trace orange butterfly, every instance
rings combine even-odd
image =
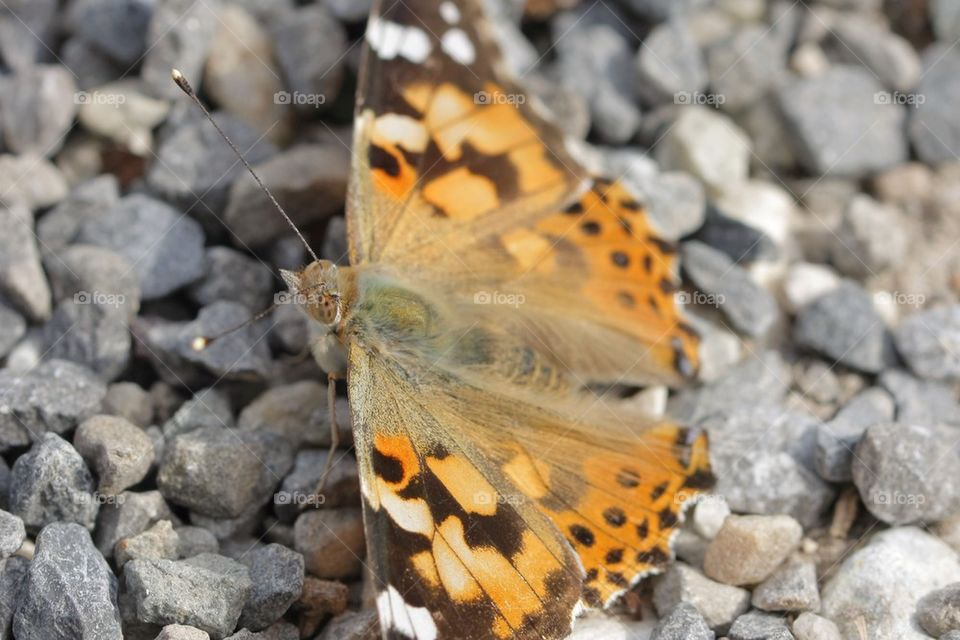
[[[339,267],[322,259],[284,278],[309,315],[330,329],[313,350],[328,371],[344,357],[362,487],[368,554],[379,592],[377,601],[384,638],[563,638],[583,606],[604,606],[637,581],[670,561],[670,541],[685,499],[712,485],[705,435],[641,415],[587,390],[593,384],[679,383],[697,373],[698,337],[681,318],[674,300],[675,251],[656,235],[640,204],[621,183],[591,175],[576,160],[562,134],[542,118],[536,101],[505,78],[487,23],[473,0],[389,0],[376,4],[368,28],[356,113],[354,163],[347,210],[351,266]]]

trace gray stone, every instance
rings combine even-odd
[[[109,140],[136,155],[152,153],[154,146],[152,131],[167,118],[170,111],[170,103],[141,94],[141,83],[130,78],[95,86],[88,92],[83,94],[84,100],[78,115],[79,122],[87,130]]]
[[[732,515],[724,520],[723,526],[708,546],[704,560],[704,573],[710,578],[726,584],[741,586],[759,583],[769,577],[778,566],[796,549],[803,533],[801,525],[791,517],[782,515],[769,516],[751,515],[744,516]]]
[[[123,68],[94,45],[77,36],[71,36],[63,44],[59,54],[63,64],[75,74],[77,86],[80,91],[86,91],[116,79],[123,73]],[[78,97],[83,94],[78,93]]]
[[[91,466],[99,479],[98,491],[105,495],[116,495],[143,480],[154,461],[155,450],[152,441],[143,430],[124,419],[116,416],[96,415],[86,420],[79,425],[74,436],[74,444],[77,450]]]
[[[941,637],[952,630],[960,630],[960,583],[954,583],[945,587],[928,593],[918,601],[916,617],[918,622],[923,629],[933,636]]]
[[[737,618],[729,632],[729,640],[794,640],[794,635],[790,632],[785,617],[762,612],[752,611]]]
[[[115,380],[126,369],[129,362],[132,341],[128,325],[126,312],[121,305],[112,303],[116,298],[100,296],[91,292],[76,293],[72,299],[65,299],[57,305],[50,321],[43,326],[40,333],[45,357],[77,363],[96,373],[103,380]]]
[[[776,406],[785,396],[789,385],[790,370],[776,351],[767,351],[746,360],[715,381],[701,387],[682,390],[669,399],[667,413],[681,421],[696,422],[714,414],[728,413],[749,405]]]
[[[72,124],[77,107],[75,79],[68,70],[58,65],[37,65],[23,69],[3,78],[3,93],[0,102],[0,124],[6,148],[17,154],[33,154],[50,157],[59,150]]]
[[[765,96],[746,106],[742,112],[735,114],[737,122],[747,133],[752,141],[753,153],[751,163],[755,172],[774,171],[785,174],[796,174],[797,162],[796,155],[790,145],[785,143],[789,138],[773,92],[768,92]]]
[[[233,631],[252,586],[247,568],[238,562],[213,554],[203,554],[181,561],[140,559],[129,562],[124,568],[125,586],[137,621],[157,624],[185,624],[199,628],[217,639],[225,637]]]
[[[31,66],[35,63],[46,58],[51,50],[56,46],[57,18],[60,4],[55,0],[8,0],[0,17],[0,54],[7,68],[20,69]]]
[[[830,482],[848,482],[853,479],[851,467],[854,450],[866,429],[877,424],[891,422],[894,418],[895,405],[889,394],[880,388],[870,387],[856,396],[829,421],[820,425],[817,433],[816,466],[818,474],[824,479]]]
[[[34,210],[49,207],[56,204],[66,197],[68,190],[66,178],[58,167],[45,158],[33,154],[19,155],[11,155],[1,154],[0,159],[0,191],[3,195],[3,201],[12,206],[21,203]]]
[[[588,103],[594,130],[601,139],[610,143],[626,143],[636,132],[640,123],[640,110],[635,104],[636,73],[631,48],[616,27],[605,24],[582,24],[571,14],[562,14],[553,22],[553,29],[556,34],[557,67],[553,70],[559,81],[566,87],[579,93]]]
[[[859,286],[849,281],[844,281],[835,289],[819,297],[799,312],[794,328],[794,339],[800,345],[813,350],[830,359],[857,370],[876,374],[894,362],[892,339],[883,322],[873,306],[872,298]]]
[[[352,508],[328,509],[307,511],[299,516],[294,526],[295,547],[298,552],[303,554],[307,571],[316,577],[331,579],[341,579],[358,575],[361,569],[361,558],[364,554],[365,545],[361,509]]]
[[[350,163],[347,150],[337,143],[296,146],[254,166],[255,171],[296,225],[302,229],[335,213],[343,207]],[[239,175],[230,187],[223,221],[240,247],[261,246],[291,231],[284,219],[272,211],[273,206],[268,197],[250,175]]]
[[[667,615],[681,603],[689,603],[698,610],[710,628],[721,634],[726,631],[735,619],[749,608],[750,594],[747,590],[722,584],[709,579],[699,572],[681,563],[675,563],[661,576],[654,579],[653,602],[658,614],[662,617]]]
[[[211,124],[204,119],[191,115],[168,123],[169,130],[159,144],[156,161],[151,164],[146,176],[151,191],[184,211],[189,211],[199,219],[208,233],[223,233],[223,223],[215,217],[223,212],[229,190],[234,181],[246,172],[234,153]],[[274,146],[259,133],[235,116],[222,113],[213,113],[214,119],[224,132],[244,154],[248,162],[256,166],[275,152]],[[167,84],[174,85],[169,80],[169,67],[165,71]],[[271,219],[273,215],[261,216],[261,223]]]
[[[191,557],[205,553],[219,553],[219,543],[217,539],[211,532],[204,528],[197,526],[180,526],[176,531],[178,538],[178,546],[177,551],[179,559]]]
[[[138,275],[143,299],[150,300],[162,297],[201,277],[204,272],[203,248],[204,234],[196,222],[163,203],[141,194],[132,194],[120,200],[118,204],[102,216],[84,223],[78,235],[79,241],[109,249],[128,259]]]
[[[319,640],[377,640],[379,636],[379,624],[376,611],[372,609],[367,609],[357,612],[346,612],[333,618],[324,628],[323,633],[319,636]]]
[[[4,640],[11,640],[12,636],[11,627],[14,614],[21,599],[21,591],[30,561],[19,555],[0,561],[0,637]]]
[[[934,165],[954,161],[960,153],[960,124],[955,115],[954,107],[960,97],[960,53],[954,49],[951,42],[931,46],[923,53],[923,76],[914,95],[915,103],[911,109],[908,129],[913,148],[921,161]]]
[[[114,553],[117,568],[122,567],[129,561],[139,559],[164,559],[175,560],[179,558],[179,534],[173,529],[170,520],[160,520],[149,529],[133,536],[121,539],[115,546]]]
[[[274,432],[284,437],[295,447],[303,443],[315,446],[330,446],[330,425],[326,385],[313,380],[304,380],[295,383],[273,387],[259,396],[242,411],[238,419],[238,428],[242,430],[265,430]],[[338,400],[336,407],[337,421],[343,438],[349,438],[349,426],[351,422],[348,406]]]
[[[21,315],[11,309],[0,303],[0,359],[4,358],[26,333],[26,321]]]
[[[869,428],[856,448],[852,468],[853,479],[868,510],[881,521],[891,524],[900,525],[924,521],[934,522],[944,518],[956,509],[960,495],[960,487],[954,473],[958,459],[954,450],[944,447],[944,442],[951,442],[951,431],[943,427],[931,427],[890,423],[882,423]]]
[[[132,382],[119,382],[110,385],[102,402],[101,411],[106,414],[122,418],[141,428],[145,429],[151,425],[153,414],[152,400],[147,392],[137,384]]]
[[[712,193],[721,193],[746,180],[749,172],[750,140],[742,130],[724,115],[702,106],[691,106],[682,109],[672,126],[662,138],[656,148],[656,159],[665,170],[679,170],[688,172],[701,180]]]
[[[109,557],[113,554],[115,545],[119,540],[137,535],[162,520],[177,521],[159,491],[133,492],[128,491],[121,494],[111,501],[106,501],[100,510],[95,531],[96,546],[104,556]]]
[[[907,254],[907,237],[902,231],[904,224],[902,213],[895,207],[881,203],[866,195],[860,194],[852,199],[844,212],[840,226],[836,231],[830,251],[831,263],[843,274],[859,280],[896,268],[901,265]]]
[[[0,509],[0,560],[4,560],[18,551],[26,538],[26,532],[23,520],[17,516]]]
[[[858,177],[907,161],[908,148],[904,133],[906,114],[905,107],[899,104],[887,104],[876,96],[883,96],[883,88],[869,71],[851,66],[836,66],[818,77],[794,80],[777,89],[778,104],[784,116],[794,149],[801,163],[813,174]]]
[[[44,258],[44,265],[50,278],[54,300],[72,300],[75,304],[94,305],[102,307],[107,311],[118,311],[114,314],[126,319],[135,316],[140,307],[140,283],[132,263],[125,257],[109,249],[88,245],[72,245],[47,253]]]
[[[960,406],[951,388],[947,384],[920,380],[903,371],[894,369],[883,372],[878,380],[879,384],[893,396],[895,401],[897,421],[901,423],[960,426]]]
[[[265,321],[249,324],[197,349],[197,340],[234,330],[250,319],[252,314],[244,305],[234,302],[218,301],[201,309],[196,319],[190,322],[168,322],[163,320],[139,318],[133,323],[134,332],[141,336],[144,355],[154,363],[154,369],[167,384],[198,386],[222,380],[246,380],[267,378],[270,372],[270,350],[265,338],[268,331]]]
[[[289,607],[300,598],[304,585],[304,559],[302,555],[288,548],[278,544],[269,544],[252,551],[240,559],[249,569],[253,588],[244,606],[238,625],[253,631],[263,630],[282,617]]]
[[[688,241],[681,246],[682,265],[686,275],[704,296],[693,294],[692,302],[697,302],[718,308],[738,331],[754,337],[764,335],[776,320],[779,314],[775,299],[764,289],[753,281],[745,270],[738,266],[725,254],[697,241]]]
[[[13,634],[19,640],[123,640],[117,601],[117,581],[104,559],[94,546],[88,532],[78,524],[54,523],[44,528],[37,538],[36,553],[27,570],[13,622]]]
[[[73,188],[62,201],[40,218],[37,223],[37,234],[40,239],[42,251],[58,255],[68,247],[75,239],[83,222],[101,216],[119,201],[119,186],[116,176],[104,174],[83,182]],[[47,269],[58,263],[56,259],[48,261]],[[61,274],[52,274],[51,279],[56,283]]]
[[[209,388],[198,391],[193,397],[182,404],[170,419],[163,424],[163,433],[167,439],[183,433],[206,427],[232,429],[235,423],[229,399],[226,395],[214,388]]]
[[[782,74],[786,66],[786,47],[778,31],[765,25],[739,27],[730,37],[715,44],[705,51],[710,85],[723,109],[733,112],[739,111],[760,99]]]
[[[171,624],[164,626],[160,633],[155,640],[209,640],[210,636],[207,632],[188,625]]]
[[[816,611],[820,609],[820,598],[815,563],[807,561],[787,562],[753,590],[752,603],[754,607],[767,611],[787,611],[791,612]]]
[[[38,531],[50,523],[59,521],[77,523],[92,531],[99,506],[93,478],[81,457],[70,444],[55,434],[49,433],[42,435],[27,453],[16,459],[12,471],[9,500],[11,513],[20,517],[31,531]]]
[[[714,640],[715,635],[695,606],[686,602],[680,602],[668,613],[659,620],[656,627],[650,636],[650,640]]]
[[[0,228],[4,228],[4,233],[0,235],[0,292],[6,296],[10,303],[33,320],[44,320],[50,316],[52,306],[50,289],[42,268],[33,230],[33,215],[23,204],[16,203],[8,207],[0,202]]]
[[[697,232],[694,239],[723,253],[736,264],[775,259],[779,254],[779,250],[771,238],[761,231],[727,215],[714,205],[708,205],[703,226]]]
[[[127,67],[134,65],[144,53],[147,45],[146,35],[149,22],[153,12],[155,0],[79,0],[71,4],[68,16],[70,26],[75,34],[110,57],[114,61]]]
[[[242,629],[224,640],[300,640],[300,635],[299,630],[295,625],[285,622],[279,622],[262,631],[256,632],[246,629]]]
[[[274,510],[281,520],[292,522],[302,510],[320,506],[327,508],[356,505],[360,500],[358,467],[354,458],[341,450],[334,453],[334,461],[326,480],[323,494],[318,496],[315,493],[329,454],[328,450],[305,449],[297,452],[293,470],[285,477],[281,486],[274,497]]]
[[[686,22],[678,17],[655,27],[644,39],[636,58],[638,73],[639,90],[645,101],[654,104],[673,102],[683,104],[682,98],[688,94],[692,96],[703,89],[707,80],[707,73],[703,56]],[[691,99],[687,104],[693,104]]]
[[[220,3],[210,0],[200,3],[189,0],[158,0],[147,28],[146,42],[150,43],[142,61],[140,74],[146,89],[156,97],[175,101],[183,95],[170,78],[170,70],[177,67],[198,90],[202,71],[217,25],[217,13]]]
[[[253,505],[262,505],[271,497],[275,488],[293,465],[293,456],[290,446],[280,437],[272,433],[235,431],[208,427],[176,436],[169,442],[158,472],[157,481],[159,489],[168,500],[215,518],[236,518]]]
[[[324,5],[313,5],[281,13],[272,27],[273,40],[276,47],[276,58],[292,94],[315,99],[302,101],[291,100],[300,109],[313,112],[316,104],[332,104],[337,98],[343,83],[347,41],[347,37],[343,25],[333,18]]]
[[[960,37],[960,7],[955,3],[950,0],[932,0],[929,7],[930,15],[930,20],[937,39],[949,43],[957,41]]]
[[[854,14],[844,16],[831,25],[826,46],[832,57],[847,64],[862,65],[873,74],[891,91],[906,92],[913,88],[921,78],[921,65],[919,57],[909,42],[887,28],[864,16]]]
[[[843,640],[839,630],[834,622],[825,618],[809,612],[803,612],[794,621],[792,627],[792,632],[797,640]]]
[[[925,594],[960,580],[960,562],[955,551],[939,540],[925,532],[913,527],[901,527],[884,531],[872,537],[868,544],[852,552],[833,573],[822,589],[822,615],[836,622],[843,638],[860,638],[864,630],[869,640],[926,640],[930,637],[921,631],[914,616],[917,603]]]
[[[206,250],[206,276],[190,287],[189,292],[192,299],[202,307],[218,300],[234,301],[245,305],[252,311],[258,312],[266,308],[269,303],[274,285],[274,277],[272,269],[264,263],[228,248],[216,246]]]
[[[894,333],[897,349],[914,373],[923,378],[948,381],[960,380],[960,304],[916,313],[904,319],[896,329]]]

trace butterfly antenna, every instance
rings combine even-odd
[[[201,352],[216,341],[224,337],[242,329],[262,319],[271,313],[277,308],[278,304],[274,303],[267,308],[253,316],[247,320],[229,329],[212,336],[198,336],[193,339],[191,343],[191,347],[194,351]]]
[[[319,261],[318,257],[307,242],[303,235],[270,191],[258,176],[237,147],[219,126],[206,108],[196,95],[193,89],[183,74],[178,69],[172,69],[171,74],[173,80],[177,85],[201,110],[220,135],[234,152],[261,189],[267,196],[273,205],[298,237],[314,261]]]

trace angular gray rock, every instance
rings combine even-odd
[[[797,547],[803,534],[802,526],[791,517],[783,515],[766,516],[752,515],[743,516],[733,515],[726,518],[720,530],[708,546],[704,560],[704,573],[710,578],[726,584],[738,586],[756,584],[768,578],[773,572]]]
[[[170,520],[177,521],[159,491],[133,492],[128,491],[117,496],[116,500],[106,502],[100,510],[95,531],[96,546],[104,556],[111,557],[118,540],[136,535],[146,530],[160,520]]]
[[[899,104],[886,104],[876,96],[883,95],[884,88],[869,71],[854,66],[836,66],[820,76],[788,82],[777,89],[777,99],[796,153],[803,166],[813,174],[858,177],[902,163],[908,159],[908,147],[904,129],[907,108]]]
[[[29,451],[17,459],[13,466],[10,483],[9,508],[10,512],[21,518],[30,531],[37,531],[54,522],[67,522],[79,524],[92,531],[100,504],[95,491],[95,484],[92,476],[79,453],[67,442],[56,434],[48,433],[41,436]]]
[[[646,36],[637,54],[636,60],[639,90],[643,99],[647,102],[654,105],[662,103],[684,103],[683,97],[688,95],[692,96],[703,89],[708,79],[703,55],[686,22],[679,18],[673,18],[656,27]]]
[[[246,305],[251,311],[258,312],[266,308],[269,303],[274,286],[274,275],[271,267],[258,260],[227,247],[213,246],[205,251],[206,274],[203,279],[190,286],[189,291],[190,297],[199,305],[204,306],[218,300],[234,301]]]
[[[787,625],[787,621],[784,617],[763,612],[752,611],[736,619],[729,632],[729,640],[795,640]]]
[[[877,373],[894,363],[892,339],[881,318],[876,311],[871,298],[861,287],[850,281],[844,281],[835,289],[821,296],[799,311],[794,328],[793,337],[798,344],[815,351],[830,359],[852,368],[869,373]]]
[[[39,252],[33,231],[34,221],[32,212],[21,202],[13,202],[10,206],[0,203],[0,227],[5,231],[0,236],[0,293],[4,294],[12,305],[31,319],[37,321],[44,320],[49,317],[52,309],[50,289],[41,265]],[[8,194],[5,189],[0,193]]]
[[[932,591],[921,598],[917,604],[916,618],[921,627],[931,635],[941,637],[953,630],[960,631],[960,583],[953,583],[943,588]]]
[[[93,46],[119,64],[129,67],[135,64],[147,48],[147,29],[156,3],[152,0],[80,0],[71,5],[68,15],[69,24],[75,35]]]
[[[4,305],[0,303],[0,359],[4,358],[23,336],[26,332],[26,320],[18,313]]]
[[[955,117],[953,107],[960,98],[960,53],[953,48],[951,43],[937,43],[925,49],[922,60],[924,69],[922,79],[916,89],[916,98],[923,97],[922,104],[918,99],[915,108],[911,108],[908,129],[911,142],[920,160],[932,165],[955,161],[960,149],[960,124]]]
[[[899,325],[894,332],[897,350],[907,363],[912,371],[921,378],[948,381],[960,380],[960,304],[918,312],[906,317]]]
[[[1,509],[0,511],[0,560],[4,560],[19,550],[26,538],[25,525],[21,518]]]
[[[167,500],[215,518],[236,518],[254,506],[266,503],[293,464],[292,450],[285,440],[275,434],[260,432],[245,432],[213,427],[208,427],[179,435],[169,442],[158,472],[157,485]]]
[[[72,124],[78,105],[74,76],[62,66],[42,64],[24,68],[4,78],[4,88],[0,105],[0,125],[6,148],[17,154],[33,154],[50,157],[59,151]]]
[[[74,362],[88,368],[105,380],[114,380],[125,370],[129,362],[131,343],[131,338],[126,315],[119,303],[107,303],[95,293],[84,292],[58,303],[50,321],[43,326],[40,334],[43,342],[45,357]]]
[[[789,612],[818,611],[821,604],[815,564],[809,561],[786,562],[753,590],[752,606],[765,611],[785,611]]]
[[[153,418],[153,410],[152,401],[148,393],[136,383],[128,382],[119,382],[111,385],[107,388],[107,392],[102,402],[101,410],[106,414],[122,418],[143,429],[149,427]]]
[[[329,12],[325,5],[312,5],[281,13],[272,27],[273,40],[276,46],[276,59],[287,81],[289,92],[305,97],[303,101],[290,101],[300,109],[308,112],[315,110],[317,104],[330,105],[337,99],[343,82],[347,42],[347,35],[344,28]]]
[[[656,627],[650,636],[650,640],[714,640],[716,636],[694,605],[686,602],[680,602],[668,613],[659,620]]]
[[[134,317],[139,310],[141,299],[139,279],[131,261],[112,250],[90,245],[74,244],[55,251],[44,257],[44,266],[50,278],[54,300],[70,299],[77,304],[97,305],[122,317]]]
[[[199,391],[180,406],[171,418],[164,423],[163,428],[164,436],[169,439],[177,435],[201,428],[208,427],[232,429],[235,423],[229,399],[226,395],[214,388],[206,388]]]
[[[209,633],[212,638],[219,639],[229,635],[235,628],[244,604],[252,589],[249,573],[245,566],[231,559],[212,554],[202,554],[181,561],[140,559],[129,562],[124,568],[126,594],[137,621],[161,625],[182,624],[193,626]]]
[[[158,98],[174,100],[182,96],[178,87],[171,80],[169,71],[173,68],[179,68],[186,77],[198,90],[202,71],[217,24],[218,2],[211,0],[199,3],[188,0],[165,0],[157,3],[147,26],[146,41],[149,45],[142,62],[141,75],[145,88]]]
[[[883,372],[878,379],[879,384],[895,398],[897,422],[908,424],[919,424],[960,426],[960,405],[952,389],[946,384],[921,380],[901,370],[892,369]]]
[[[696,607],[710,628],[721,634],[726,631],[736,618],[748,610],[750,603],[750,594],[747,590],[715,582],[694,569],[682,563],[675,563],[661,576],[655,578],[654,587],[653,602],[658,614],[662,617],[668,615],[679,603],[688,603]]]
[[[829,421],[820,425],[817,432],[816,457],[816,469],[819,476],[830,482],[849,482],[852,478],[851,465],[855,448],[866,429],[876,424],[893,422],[895,413],[895,406],[891,395],[879,387],[872,387],[863,391],[853,398]]]
[[[13,618],[13,634],[19,640],[123,640],[117,598],[117,581],[103,557],[94,546],[88,532],[80,525],[60,522],[46,526],[37,538],[36,553],[27,570],[21,592],[21,598]]]
[[[808,612],[804,612],[795,619],[792,626],[792,632],[797,640],[843,640],[839,630],[834,622],[815,614]]]
[[[302,555],[284,546],[277,544],[270,544],[255,549],[239,559],[249,568],[253,588],[247,599],[237,625],[253,631],[259,631],[265,629],[281,618],[290,606],[300,598],[304,585],[304,559]]]
[[[143,430],[124,419],[115,416],[95,415],[80,424],[74,436],[74,444],[77,450],[91,466],[99,479],[98,490],[103,495],[116,495],[143,480],[154,461],[155,452],[153,442]]]
[[[890,91],[909,92],[921,78],[921,65],[919,57],[913,47],[908,41],[864,16],[849,14],[834,23],[830,29],[826,45],[832,57],[847,64],[862,65],[878,78]]]
[[[122,567],[129,561],[139,559],[149,559],[153,560],[164,559],[175,560],[179,558],[179,535],[172,527],[171,520],[160,520],[149,529],[136,535],[122,539],[115,544],[114,553],[117,568]]]

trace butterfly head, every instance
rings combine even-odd
[[[303,269],[297,272],[281,270],[281,274],[293,298],[311,318],[325,325],[338,325],[342,317],[342,309],[338,267],[330,261],[321,259],[313,262]]]

